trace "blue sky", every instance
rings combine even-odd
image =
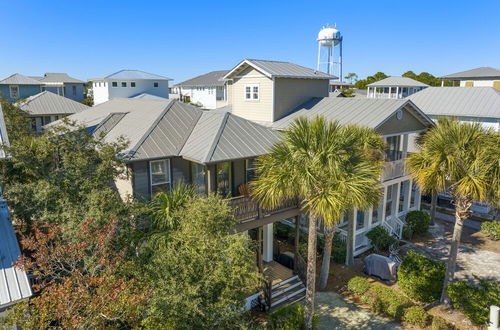
[[[427,71],[438,76],[481,66],[500,67],[500,1],[450,1],[439,0],[399,1],[347,1],[259,1],[83,1],[14,1],[0,0],[0,26],[3,32],[3,41],[0,47],[0,78],[16,72],[28,75],[39,75],[45,72],[66,72],[77,78],[84,79],[103,76],[125,68],[142,70],[171,77],[177,82],[212,70],[229,69],[245,58],[283,60],[315,68],[317,48],[315,38],[320,28],[327,23],[335,23],[344,36],[344,72],[355,72],[361,77],[381,71],[391,75],[399,75],[409,69],[416,72]]]

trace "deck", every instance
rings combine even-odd
[[[264,274],[269,278],[272,280],[272,285],[276,284],[290,278],[294,276],[293,271],[293,270],[286,267],[282,265],[275,261],[272,261],[268,262],[264,262]]]

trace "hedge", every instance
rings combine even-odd
[[[282,330],[298,330],[307,329],[304,327],[305,307],[301,304],[293,304],[289,305],[286,305],[277,309],[269,314],[269,321],[271,329]],[[319,320],[316,314],[313,317],[313,329],[317,329],[318,320]]]
[[[398,282],[399,286],[407,296],[418,301],[425,302],[431,302],[436,300],[440,297],[443,286],[446,265],[441,262],[436,262],[431,259],[409,250],[407,254],[403,260],[398,270]]]
[[[433,316],[432,318],[432,322],[431,326],[432,330],[455,330],[455,326],[451,324],[450,324],[443,318],[439,316]]]
[[[370,240],[376,251],[388,251],[389,247],[399,241],[393,237],[381,226],[377,226],[368,232],[365,236]]]
[[[428,313],[422,307],[418,306],[412,306],[405,310],[403,318],[404,321],[410,324],[420,326],[418,327],[424,328],[428,325],[430,317]]]
[[[404,314],[405,309],[412,305],[411,301],[406,297],[398,293],[392,289],[388,288],[378,285],[372,285],[368,291],[361,297],[361,300],[369,305],[373,311],[384,314],[393,318],[397,320],[397,321],[401,321]]]
[[[488,236],[490,239],[495,240],[500,240],[500,221],[492,220],[494,221],[486,221],[481,224],[481,232]]]
[[[367,278],[359,276],[355,276],[349,280],[347,286],[348,290],[355,293],[359,295],[361,295],[365,293],[370,289],[371,285]]]
[[[405,220],[405,225],[403,229],[403,234],[405,239],[411,239],[414,234],[422,234],[428,231],[429,227],[431,223],[431,217],[427,212],[423,211],[411,211],[407,213]]]

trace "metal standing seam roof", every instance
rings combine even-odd
[[[413,79],[406,77],[392,76],[387,78],[386,78],[367,85],[369,87],[428,87],[429,85],[423,83]]]
[[[224,86],[225,82],[223,78],[230,70],[220,70],[218,71],[213,71],[193,78],[177,84],[175,86],[193,87],[208,86]]]
[[[162,97],[147,93],[141,93],[137,95],[132,97],[132,98],[141,99],[153,99],[160,100],[164,100],[167,98]]]
[[[482,79],[489,78],[500,78],[500,69],[495,68],[491,67],[481,67],[473,69],[464,71],[443,76],[440,78],[451,80],[456,80],[467,79],[478,78]]]
[[[137,79],[138,80],[173,80],[170,78],[166,77],[155,74],[149,73],[143,71],[137,70],[121,70],[117,72],[116,72],[104,77],[105,78],[97,78],[94,80],[111,79],[116,79],[133,80]]]
[[[242,65],[250,65],[270,78],[292,78],[315,79],[337,79],[338,77],[295,64],[294,63],[277,61],[249,59],[245,59],[227,73],[224,77],[224,79],[230,79],[229,77],[236,73]]]
[[[331,121],[338,120],[340,124],[356,124],[376,129],[381,124],[391,115],[409,103],[409,100],[393,99],[350,98],[334,97],[327,97],[325,98],[314,98],[301,105],[292,113],[274,123],[273,128],[281,130],[286,128],[297,118],[303,116],[311,117],[322,116]],[[430,124],[432,121],[426,117]]]
[[[45,73],[44,76],[39,79],[40,82],[45,83],[72,83],[85,84],[85,82],[71,77],[66,73]]]
[[[417,105],[423,112],[429,115],[456,116],[469,117],[500,118],[500,92],[492,87],[430,87],[411,95],[407,98]]]
[[[88,106],[67,98],[48,91],[45,91],[29,97],[17,104],[20,109],[30,115],[40,115],[63,114],[74,114],[89,109]]]
[[[10,222],[9,212],[5,201],[0,200],[0,308],[7,306],[20,300],[28,298],[33,295],[26,272],[13,265],[18,261],[21,253],[14,230]]]
[[[2,80],[0,80],[0,85],[41,85],[41,82],[32,78],[16,73]]]

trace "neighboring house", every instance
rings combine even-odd
[[[367,85],[367,98],[386,98],[401,99],[420,91],[430,86],[410,78],[406,77],[391,76],[391,77],[386,78]]]
[[[482,67],[460,72],[446,75],[441,77],[444,81],[445,80],[460,81],[460,87],[493,87],[500,91],[500,69],[489,67]]]
[[[56,94],[70,99],[78,102],[82,102],[84,98],[84,90],[85,82],[71,77],[64,73],[44,73],[46,74],[38,79],[42,84],[42,91],[48,91]]]
[[[70,99],[53,93],[48,91],[45,91],[29,97],[15,104],[31,119],[31,129],[36,132],[41,133],[43,129],[43,126],[62,118],[85,110],[89,108],[88,106]]]
[[[42,84],[41,82],[32,78],[16,73],[0,81],[0,96],[6,100],[11,102],[15,102],[21,99],[23,99],[41,92]]]
[[[223,78],[228,72],[228,70],[221,70],[217,71],[213,71],[196,77],[175,85],[178,96],[182,101],[195,104],[200,104],[203,109],[216,109],[225,106],[227,102],[227,92],[226,83]]]
[[[347,82],[341,82],[337,80],[331,80],[330,83],[330,92],[336,92],[341,91],[344,89],[350,89],[354,87],[354,84]]]
[[[143,94],[147,94],[163,98],[169,98],[169,81],[173,79],[137,70],[122,70],[102,78],[92,79],[93,83],[92,89],[93,91],[94,104],[96,105],[115,98],[131,98]]]

